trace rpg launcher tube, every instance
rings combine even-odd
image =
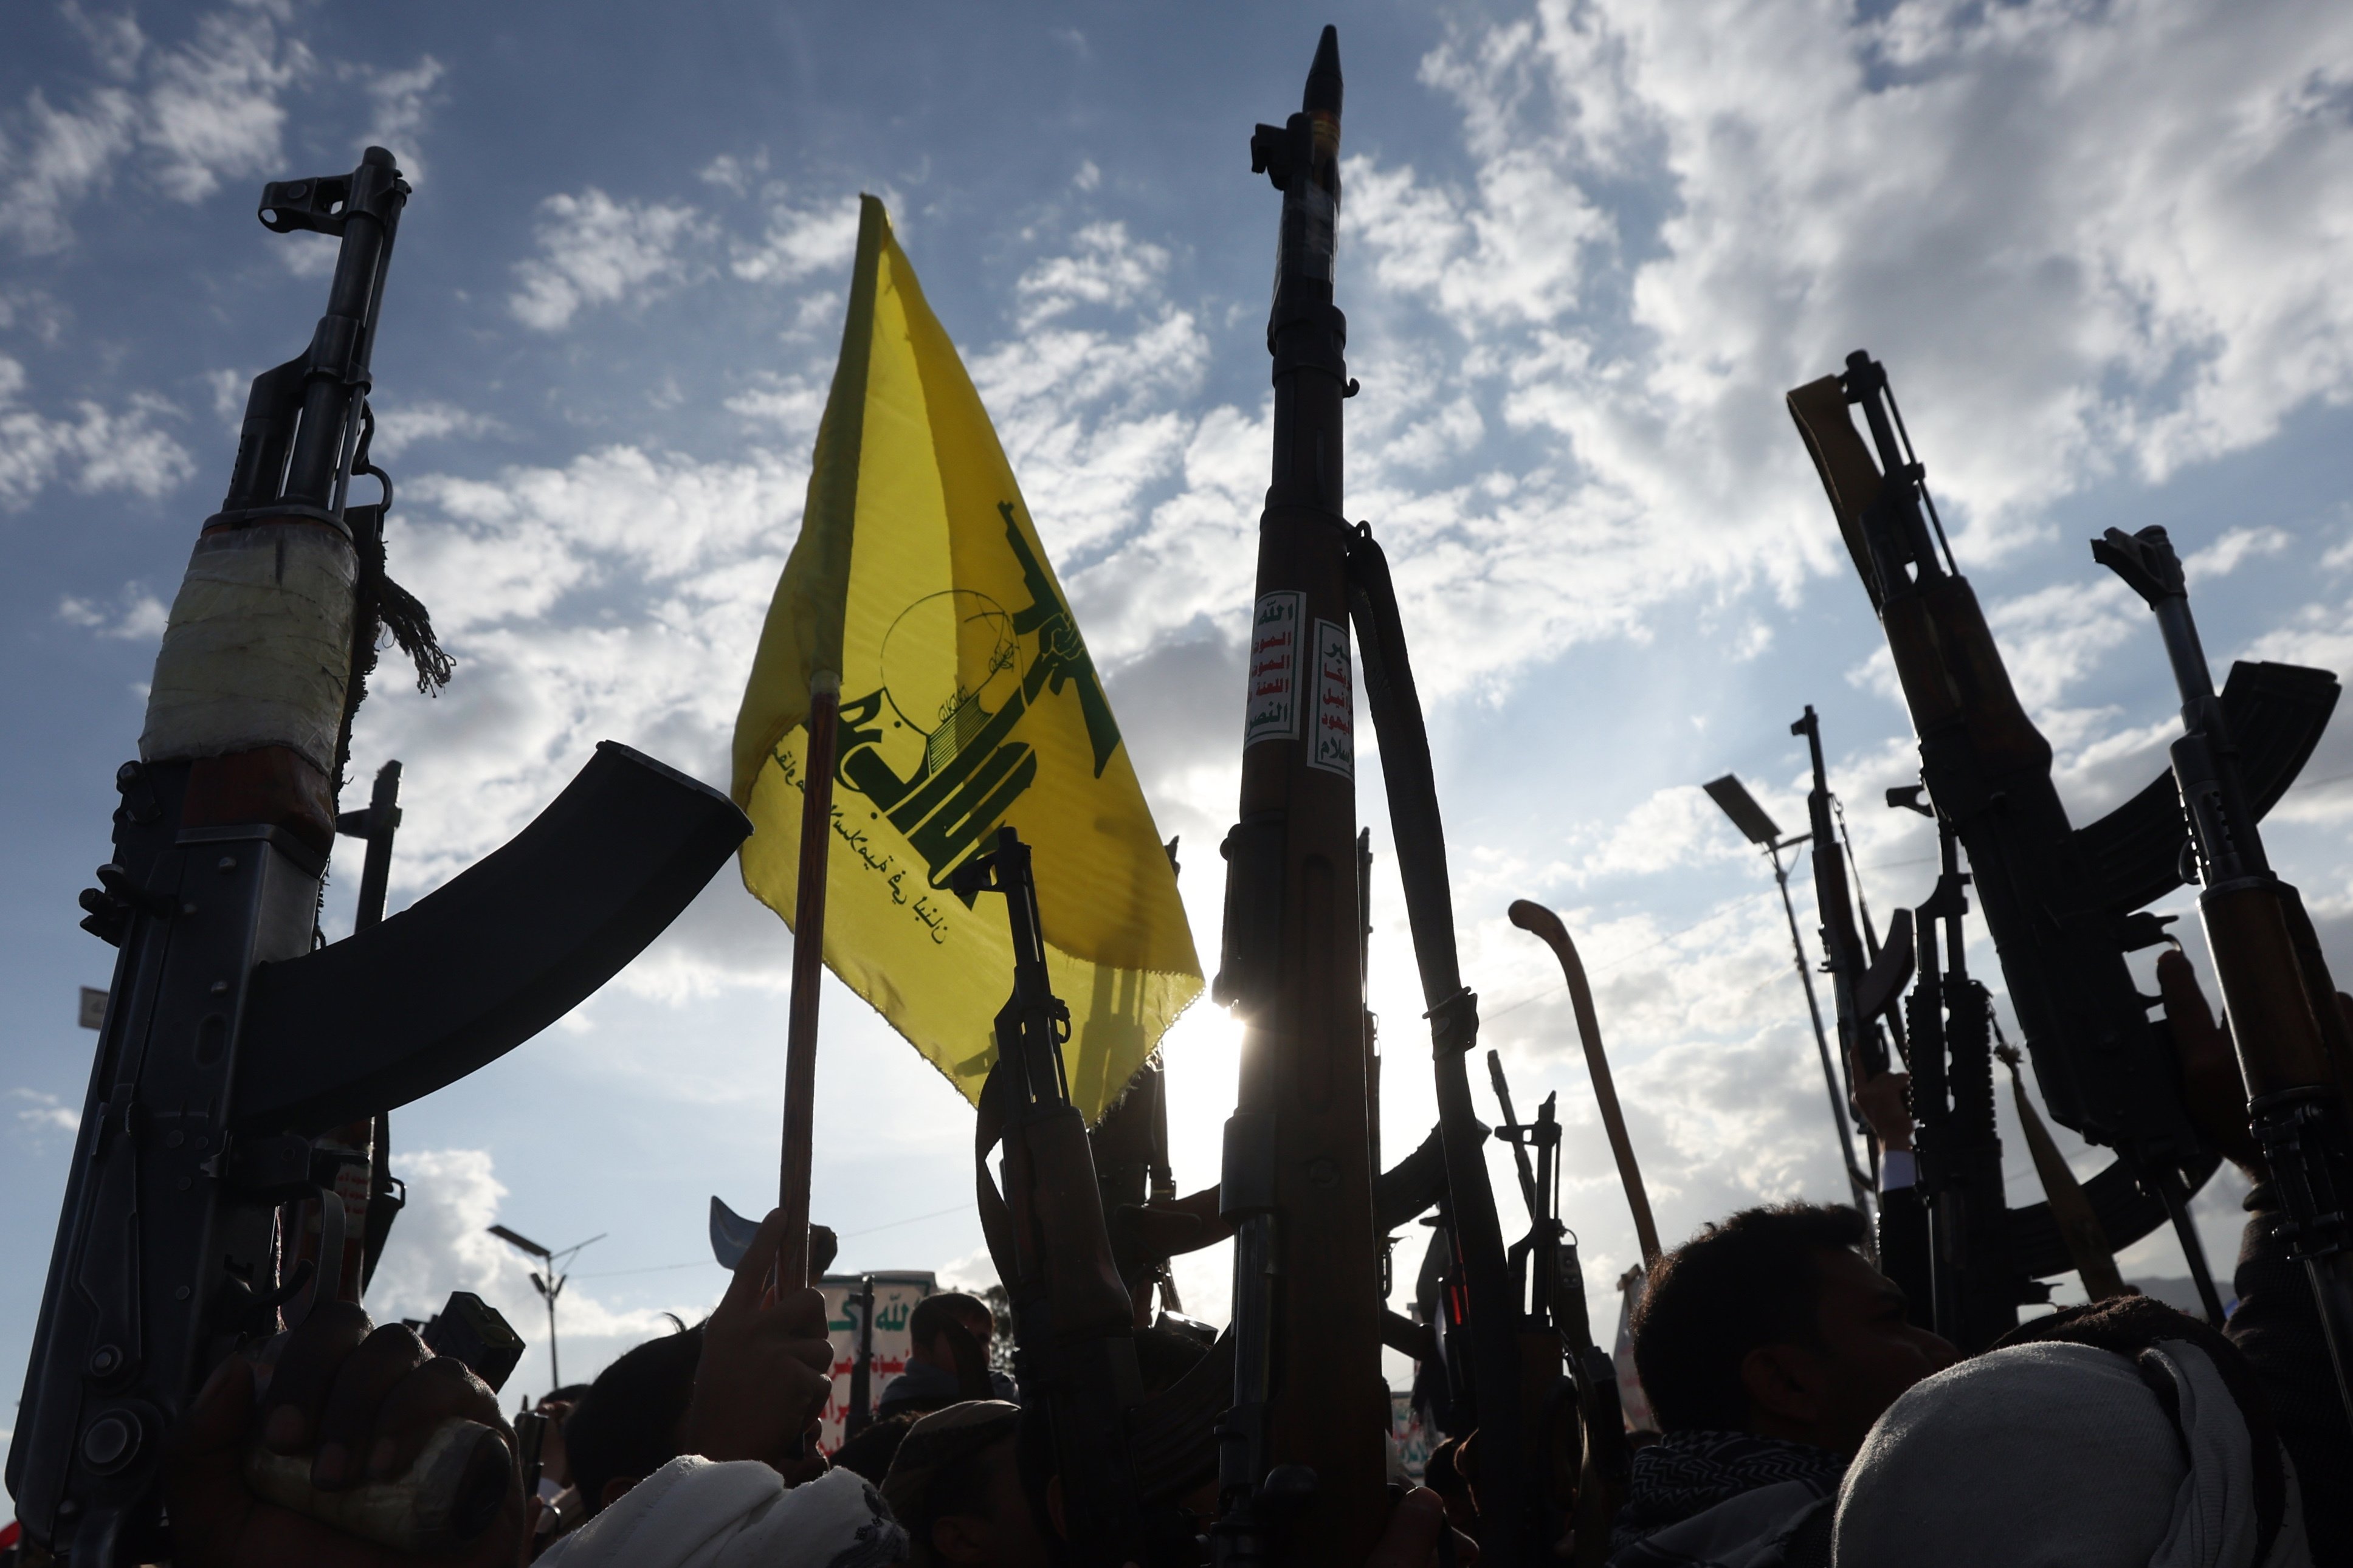
[[[1238,1384],[1220,1458],[1220,1524],[1212,1542],[1222,1563],[1260,1559],[1355,1568],[1374,1550],[1387,1514],[1379,1354],[1378,1254],[1373,1220],[1353,767],[1353,681],[1342,500],[1345,320],[1333,301],[1343,88],[1335,29],[1324,29],[1298,113],[1252,136],[1252,164],[1282,192],[1279,258],[1267,333],[1273,394],[1273,462],[1260,534],[1238,825],[1227,840],[1228,898],[1218,996],[1245,1026],[1237,1111],[1227,1131],[1222,1205],[1240,1224],[1234,1297]]]

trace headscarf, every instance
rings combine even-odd
[[[1022,1407],[1008,1401],[966,1401],[924,1415],[906,1431],[882,1484],[882,1497],[910,1535],[910,1568],[928,1568],[932,1562],[930,1535],[934,1517],[931,1494],[935,1482],[947,1471],[971,1462],[979,1453],[1018,1434]]]
[[[1815,1447],[1744,1433],[1678,1430],[1633,1454],[1628,1501],[1616,1517],[1611,1543],[1620,1551],[1661,1530],[1694,1518],[1741,1494],[1789,1482],[1803,1482],[1805,1500],[1826,1498],[1835,1493],[1846,1462],[1842,1456]]]
[[[2162,1339],[2132,1355],[2078,1342],[2018,1343],[1959,1363],[1908,1390],[1875,1425],[1849,1469],[1837,1504],[1832,1558],[1838,1568],[1931,1568],[1992,1563],[2031,1568],[2255,1568],[2263,1535],[2250,1426],[2209,1352],[2186,1339]],[[2310,1561],[2293,1501],[2262,1560],[2265,1568],[2306,1568]]]

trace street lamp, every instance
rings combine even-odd
[[[1870,1184],[1857,1163],[1852,1132],[1811,977],[1811,973],[1788,889],[1788,869],[1779,858],[1779,851],[1809,842],[1810,834],[1784,837],[1778,826],[1733,774],[1728,773],[1702,786],[1744,836],[1767,852],[1785,910],[1793,943],[1796,966],[1805,991],[1834,1121],[1839,1131],[1846,1170],[1858,1208],[1870,1211]]]
[[[569,1277],[558,1271],[558,1258],[566,1266],[579,1251],[609,1233],[604,1233],[556,1253],[501,1225],[488,1226],[489,1232],[528,1255],[541,1259],[544,1273],[534,1269],[529,1277],[547,1306],[550,1336],[551,1391],[562,1386],[557,1352],[556,1301]]]

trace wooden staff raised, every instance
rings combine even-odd
[[[1552,948],[1560,963],[1567,985],[1599,1108],[1631,1209],[1645,1270],[1654,1269],[1661,1249],[1658,1233],[1607,1059],[1589,987],[1581,962],[1561,920],[1552,910],[1530,900],[1520,900],[1509,906],[1508,916],[1513,924],[1535,935]]]

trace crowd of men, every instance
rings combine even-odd
[[[1610,1568],[2036,1564],[2285,1565],[2353,1562],[2353,1449],[2310,1294],[2280,1235],[2278,1206],[2258,1155],[2242,1142],[2234,1151],[2253,1185],[2230,1319],[2219,1327],[2130,1293],[2037,1318],[1968,1358],[1923,1325],[1917,1305],[1866,1259],[1866,1218],[1851,1206],[1797,1204],[1746,1209],[1711,1225],[1660,1259],[1633,1321],[1634,1356],[1659,1431],[1642,1434],[1610,1544]],[[828,1457],[813,1441],[835,1360],[821,1294],[765,1289],[782,1239],[782,1214],[770,1215],[711,1317],[632,1348],[587,1384],[552,1392],[537,1492],[527,1496],[520,1467],[495,1524],[456,1557],[407,1558],[264,1500],[246,1481],[249,1447],[309,1458],[312,1485],[329,1492],[406,1474],[433,1429],[458,1415],[512,1432],[488,1387],[399,1324],[376,1329],[356,1306],[324,1305],[259,1362],[233,1356],[210,1381],[174,1438],[166,1502],[180,1568],[389,1568],[410,1563],[630,1568],[1063,1568],[1065,1509],[1050,1437],[989,1357],[996,1325],[986,1302],[957,1292],[934,1293],[913,1310],[908,1371],[885,1388],[874,1418]],[[1473,1563],[1481,1521],[1476,1432],[1451,1436],[1431,1454],[1423,1486],[1402,1494],[1370,1568]],[[1146,1394],[1170,1387],[1207,1352],[1198,1338],[1145,1327],[1137,1353]],[[1208,1487],[1188,1501],[1206,1526],[1216,1499]]]

